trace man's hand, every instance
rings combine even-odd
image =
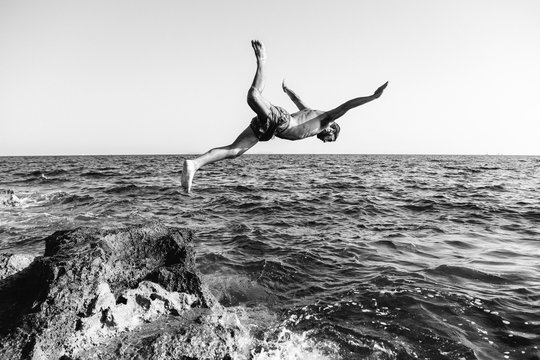
[[[302,101],[294,91],[288,88],[285,82],[285,79],[283,79],[282,84],[282,88],[283,90],[295,104],[298,108],[299,110],[303,110],[308,108]]]
[[[388,82],[387,82],[381,86],[374,92],[373,96],[376,98],[380,97],[387,86],[388,84]]]

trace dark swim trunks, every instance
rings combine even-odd
[[[284,109],[280,107],[272,105],[270,109],[270,113],[265,119],[261,119],[257,116],[252,119],[250,126],[255,135],[259,141],[267,141],[271,139],[276,135],[280,134],[288,128],[290,120],[290,114]]]

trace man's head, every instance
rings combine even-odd
[[[336,123],[332,122],[329,126],[317,134],[317,138],[324,142],[331,142],[336,141],[339,135],[340,130],[340,126]]]

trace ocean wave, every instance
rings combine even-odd
[[[373,245],[378,246],[389,248],[395,250],[397,250],[397,246],[396,245],[393,241],[389,240],[380,240],[372,243]]]
[[[89,203],[93,201],[94,199],[95,198],[89,195],[79,195],[71,194],[69,195],[63,196],[61,200],[60,201],[61,204],[72,204],[76,203],[80,205],[81,204]]]
[[[241,192],[239,193],[244,193],[257,192],[260,190],[254,186],[244,185],[234,185],[231,190]]]
[[[48,184],[61,183],[69,181],[69,179],[65,178],[50,177],[45,175],[42,172],[40,176],[21,178],[23,179],[17,179],[12,183],[18,183],[33,184],[37,185],[42,184]]]
[[[399,321],[408,318],[413,312],[414,307],[419,303],[415,292],[397,291],[366,292],[358,292],[356,298],[329,303],[324,303],[305,306],[291,310],[286,321],[290,328],[297,331],[304,329],[317,329],[311,333],[314,338],[333,343],[338,346],[340,357],[345,359],[364,358],[388,359],[413,358],[453,359],[455,356],[470,359],[474,358],[472,350],[456,341],[450,340],[448,335],[443,333],[436,334],[425,328],[425,322],[420,320],[403,322]],[[360,327],[351,327],[352,322],[362,324]]]
[[[226,274],[222,275],[215,273],[210,276],[204,277],[204,280],[211,292],[222,305],[227,307],[243,305],[244,306],[253,306],[263,302],[268,305],[273,301],[269,300],[274,296],[263,286],[251,279],[242,276]]]
[[[144,195],[149,194],[156,195],[161,192],[170,190],[169,188],[165,188],[159,185],[137,185],[133,183],[124,184],[113,186],[109,186],[103,191],[108,194],[121,195],[127,195],[125,194],[134,195]]]
[[[81,177],[94,178],[101,178],[114,177],[120,175],[120,174],[114,171],[88,171],[80,174]]]
[[[532,220],[536,222],[540,222],[540,209],[536,210],[533,210],[520,213],[521,217],[526,218],[524,219]]]
[[[55,168],[57,169],[47,170],[34,170],[29,172],[23,173],[21,173],[22,176],[33,177],[31,178],[36,178],[36,177],[45,179],[51,177],[63,175],[69,175],[72,173],[70,170],[62,168]]]
[[[433,201],[427,200],[421,200],[423,201],[419,201],[409,204],[403,205],[403,207],[410,210],[422,212],[423,211],[434,210],[436,205],[437,204]]]
[[[111,187],[105,190],[106,193],[112,194],[116,194],[133,193],[139,192],[140,188],[140,187],[134,184],[126,184],[128,185],[123,185]]]
[[[479,248],[475,244],[470,242],[458,240],[445,240],[445,243],[454,248],[459,249],[467,250],[472,249]]]
[[[92,196],[87,194],[81,195],[68,193],[63,191],[52,191],[54,192],[42,193],[37,192],[25,193],[20,193],[20,201],[22,205],[36,207],[46,207],[60,205],[76,205],[78,206],[88,204],[96,199]]]
[[[440,265],[433,269],[430,269],[426,271],[429,274],[441,275],[447,277],[458,277],[466,279],[471,279],[480,281],[492,284],[505,284],[509,283],[509,279],[507,279],[501,276],[486,273],[479,270],[473,269],[468,267],[462,266]]]
[[[62,175],[70,174],[70,170],[64,169],[60,168],[62,169],[56,169],[49,171],[45,171],[44,174],[49,177],[51,176],[55,176]]]

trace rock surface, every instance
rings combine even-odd
[[[45,239],[46,247],[44,256],[35,258],[25,269],[0,280],[0,359],[228,359],[236,350],[236,338],[242,331],[240,327],[220,317],[219,306],[202,284],[195,267],[195,259],[191,231],[155,224],[110,230],[81,229],[57,232]]]

